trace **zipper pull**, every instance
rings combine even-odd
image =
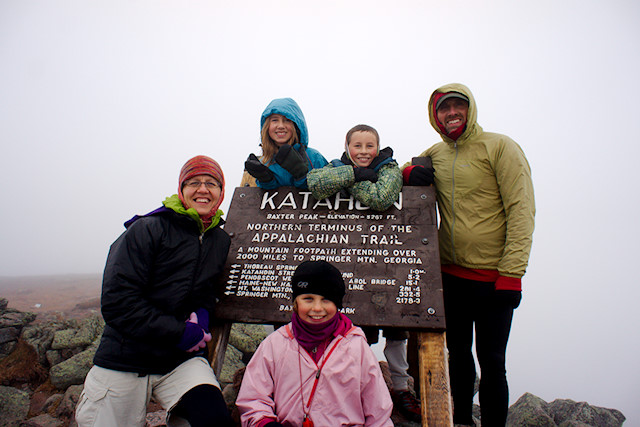
[[[314,427],[314,424],[310,417],[306,414],[303,420],[302,427]]]

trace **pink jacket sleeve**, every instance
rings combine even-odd
[[[379,363],[370,347],[365,342],[365,346],[362,350],[362,383],[361,396],[363,409],[365,417],[365,427],[393,427],[393,423],[390,418],[392,413],[393,405],[388,389],[381,372]]]

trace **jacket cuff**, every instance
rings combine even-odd
[[[297,180],[294,179],[294,187],[298,188],[299,189],[308,189],[307,179],[307,175],[305,174],[303,177]]]
[[[262,419],[256,423],[256,427],[263,427],[272,422],[274,422],[278,420],[275,418],[264,418]]]
[[[275,178],[271,180],[266,182],[257,180],[258,179],[255,180],[257,187],[267,190],[272,190],[278,188],[278,183],[276,179]]]
[[[499,276],[495,283],[495,290],[508,290],[521,291],[521,278],[517,278],[504,276]]]
[[[414,168],[418,165],[413,165],[406,167],[402,172],[403,178],[403,182],[406,186],[408,184],[409,180],[409,176],[413,168]]]

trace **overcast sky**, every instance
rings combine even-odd
[[[426,107],[430,93],[443,83],[462,82],[473,91],[478,107],[478,121],[485,130],[507,134],[522,146],[532,166],[537,205],[536,232],[521,306],[516,312],[507,356],[512,402],[528,391],[548,401],[561,397],[619,409],[628,417],[627,425],[640,425],[639,300],[640,288],[635,270],[640,249],[639,194],[640,3],[636,1],[406,1],[120,1],[0,0],[0,174],[5,203],[0,213],[0,276],[102,272],[109,244],[122,232],[124,220],[155,209],[176,188],[179,169],[188,158],[203,153],[221,162],[227,181],[225,213],[249,152],[259,153],[259,115],[272,98],[294,97],[306,115],[311,145],[330,159],[340,156],[346,131],[359,122],[377,127],[384,145],[393,146],[398,162],[405,162],[439,140],[428,122]]]

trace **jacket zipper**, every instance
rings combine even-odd
[[[454,229],[456,220],[455,207],[454,209],[455,189],[455,169],[458,153],[457,141],[454,141],[454,147],[455,153],[453,161],[451,173],[452,175],[451,202],[452,221],[450,226],[451,246],[451,254],[453,263],[456,264],[455,243]]]
[[[196,281],[197,273],[202,262],[201,257],[202,259],[202,251],[204,232],[203,232],[198,235],[199,244],[197,261],[192,274],[191,284],[191,288],[192,292],[194,290]]]

